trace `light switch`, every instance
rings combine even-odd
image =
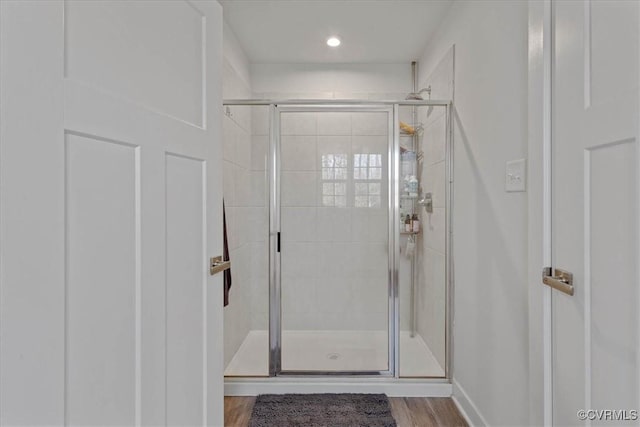
[[[519,159],[506,162],[505,179],[505,191],[510,192],[524,192],[526,188],[526,166],[525,159]]]

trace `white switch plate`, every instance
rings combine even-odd
[[[526,164],[525,159],[519,159],[506,162],[505,179],[505,191],[510,192],[524,192],[526,188]]]

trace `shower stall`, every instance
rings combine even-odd
[[[225,202],[229,226],[233,282],[229,306],[225,308],[225,373],[228,385],[248,380],[342,378],[393,380],[431,378],[446,382],[451,368],[450,330],[451,304],[451,173],[450,102],[414,99],[401,101],[275,100],[225,100],[224,158]]]

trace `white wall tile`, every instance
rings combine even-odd
[[[252,135],[251,156],[251,169],[254,171],[263,171],[266,169],[267,159],[269,147],[269,136],[262,136]]]
[[[389,115],[385,112],[361,112],[357,113],[352,113],[352,135],[387,135],[389,128]]]
[[[352,243],[321,242],[317,244],[317,253],[318,261],[317,265],[318,271],[318,277],[324,279],[354,279],[359,277],[358,264],[354,262],[356,245]]]
[[[434,207],[441,208],[445,208],[446,198],[446,192],[445,194],[446,186],[446,173],[445,162],[443,161],[433,165],[431,168],[434,172],[433,193],[433,203]]]
[[[445,253],[445,246],[446,230],[445,225],[446,217],[444,208],[434,208],[432,213],[423,214],[421,226],[423,227],[423,231],[426,247],[443,254]]]
[[[225,160],[223,163],[223,195],[225,202],[226,206],[235,206],[236,202],[235,182],[234,175],[234,164],[229,161]]]
[[[370,226],[369,217],[370,213],[369,209],[357,209],[353,208],[351,211],[351,231],[350,240],[353,242],[367,242],[369,239]]]
[[[440,364],[444,366],[446,359],[445,352],[446,344],[445,340],[446,304],[445,259],[444,254],[440,254],[429,249],[424,250],[424,269],[420,272],[425,276],[420,276],[424,286],[419,287],[418,304],[418,330]]]
[[[251,167],[251,138],[250,134],[246,131],[242,129],[238,129],[236,140],[236,156],[235,161],[238,165],[244,169],[249,170]]]
[[[317,176],[316,172],[282,172],[281,193],[281,202],[283,207],[302,207],[306,206],[309,207],[316,206],[316,187]]]
[[[401,245],[401,253],[398,265],[399,265],[399,282],[400,330],[411,330],[410,317],[410,274],[411,270],[410,259],[405,256],[405,249],[408,238],[407,236],[401,236],[400,247]],[[418,261],[423,257],[419,257]]]
[[[388,331],[388,311],[377,312],[369,311],[364,315],[359,311],[354,309],[347,312],[347,319],[344,326],[340,329],[346,329],[362,331]],[[386,343],[379,348],[379,351],[384,353],[387,348]]]
[[[236,124],[229,118],[225,116],[223,119],[223,159],[235,163],[236,149],[235,151],[236,139]]]
[[[317,117],[316,113],[308,112],[285,112],[280,114],[280,119],[281,135],[317,135]]]
[[[340,208],[322,207],[317,209],[317,227],[318,231],[317,240],[321,242],[329,241],[330,242],[347,242],[351,240],[352,218],[352,209],[346,208]]]
[[[250,244],[255,244],[267,241],[269,231],[268,226],[268,214],[265,208],[259,207],[249,207],[247,210],[249,228],[251,235]]]
[[[380,243],[376,244],[372,243],[367,246],[367,263],[365,266],[366,269],[364,273],[365,277],[374,278],[388,274],[389,263],[388,254],[388,245]]]
[[[291,136],[283,135],[281,138],[281,163],[283,171],[316,171],[316,136]]]
[[[371,262],[369,259],[369,249],[370,243],[362,242],[351,242],[351,250],[350,260],[353,266],[355,273],[356,278],[360,279],[364,279],[368,274],[370,267]]]
[[[251,118],[252,114],[253,106],[230,106],[231,115],[231,119],[238,125],[238,127],[247,133],[251,133]]]
[[[350,157],[351,151],[351,138],[348,136],[318,136],[317,141],[317,155],[316,164],[319,171],[322,163],[322,154],[344,154]]]
[[[250,329],[253,330],[268,330],[269,327],[268,310],[262,310],[254,308],[252,303],[252,309],[250,313],[251,320]],[[269,349],[267,345],[263,350],[268,353]]]
[[[384,313],[382,317],[386,324],[386,313],[388,306],[388,285],[387,276],[372,278],[357,278],[352,281],[352,290],[354,297],[352,304],[352,310],[354,314],[364,319],[372,318],[371,313]]]
[[[389,237],[389,221],[388,212],[384,209],[382,209],[377,212],[372,212],[368,217],[368,226],[367,241],[375,243],[380,243],[387,244]]]
[[[228,245],[230,251],[237,249],[239,246],[239,237],[237,233],[238,219],[238,207],[228,206],[225,203],[225,209],[227,229]]]
[[[353,304],[354,297],[351,286],[352,280],[341,278],[334,278],[325,280],[320,279],[317,283],[316,294],[316,305],[320,313],[325,315],[320,317],[318,329],[342,329],[345,325],[331,324],[337,317],[344,316],[350,311]]]
[[[336,136],[341,135],[351,135],[351,113],[347,112],[327,112],[323,113],[319,113],[317,117],[318,135],[332,135]]]
[[[383,164],[387,165],[388,149],[388,143],[389,141],[387,136],[378,136],[374,135],[364,136],[354,136],[352,138],[352,149],[354,154],[359,153],[382,154]]]
[[[318,249],[314,243],[298,242],[281,242],[281,254],[282,275],[284,276],[301,279],[305,278],[316,278],[316,270],[318,253]]]
[[[259,136],[268,136],[270,128],[269,121],[269,106],[254,106],[252,112],[252,135]]]
[[[266,202],[268,198],[268,185],[265,172],[263,171],[251,171],[250,174],[251,185],[250,194],[250,198],[248,201],[248,206],[258,207],[265,206]]]
[[[310,312],[317,312],[318,307],[316,295],[316,278],[303,278],[288,276],[283,276],[282,281],[282,312],[294,313],[303,315]]]
[[[251,243],[253,239],[253,226],[251,213],[253,208],[245,207],[240,208],[239,228],[238,233],[240,240],[240,244],[245,246]],[[247,266],[251,266],[250,259],[250,252],[245,255],[247,256],[243,265]],[[250,268],[243,268],[243,271],[250,272]]]
[[[236,182],[235,188],[236,194],[236,202],[237,206],[249,206],[250,201],[251,197],[251,172],[238,166],[234,166],[234,175]]]
[[[424,166],[424,174],[425,178],[421,184],[424,192],[431,192],[432,194],[434,207],[445,207],[446,197],[445,189],[446,179],[445,172],[446,174],[445,162],[443,161],[438,163]]]
[[[281,237],[283,242],[315,242],[317,239],[317,229],[318,225],[317,216],[317,208],[313,207],[308,208],[304,207],[299,208],[293,207],[282,208],[281,227]]]
[[[252,278],[253,282],[268,281],[268,274],[269,252],[268,241],[251,243],[252,251],[251,266],[252,274]]]
[[[318,318],[321,316],[315,311],[310,311],[302,313],[287,311],[282,311],[282,330],[303,330],[307,331],[312,330],[318,330]],[[289,348],[286,343],[283,343],[282,349],[282,353],[286,353],[290,351],[296,352],[296,348]]]
[[[435,120],[430,124],[426,125],[423,140],[423,150],[425,154],[425,164],[431,165],[439,162],[445,160],[446,125],[446,119],[444,115],[439,118],[440,119]]]

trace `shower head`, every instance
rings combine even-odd
[[[426,87],[428,88],[424,88],[420,90],[416,93],[415,91],[411,93],[406,96],[405,100],[424,100],[424,98],[420,95],[425,92],[429,94],[429,98],[431,94],[431,86]]]
[[[405,100],[423,100],[422,96],[416,93],[411,93],[406,96]]]

